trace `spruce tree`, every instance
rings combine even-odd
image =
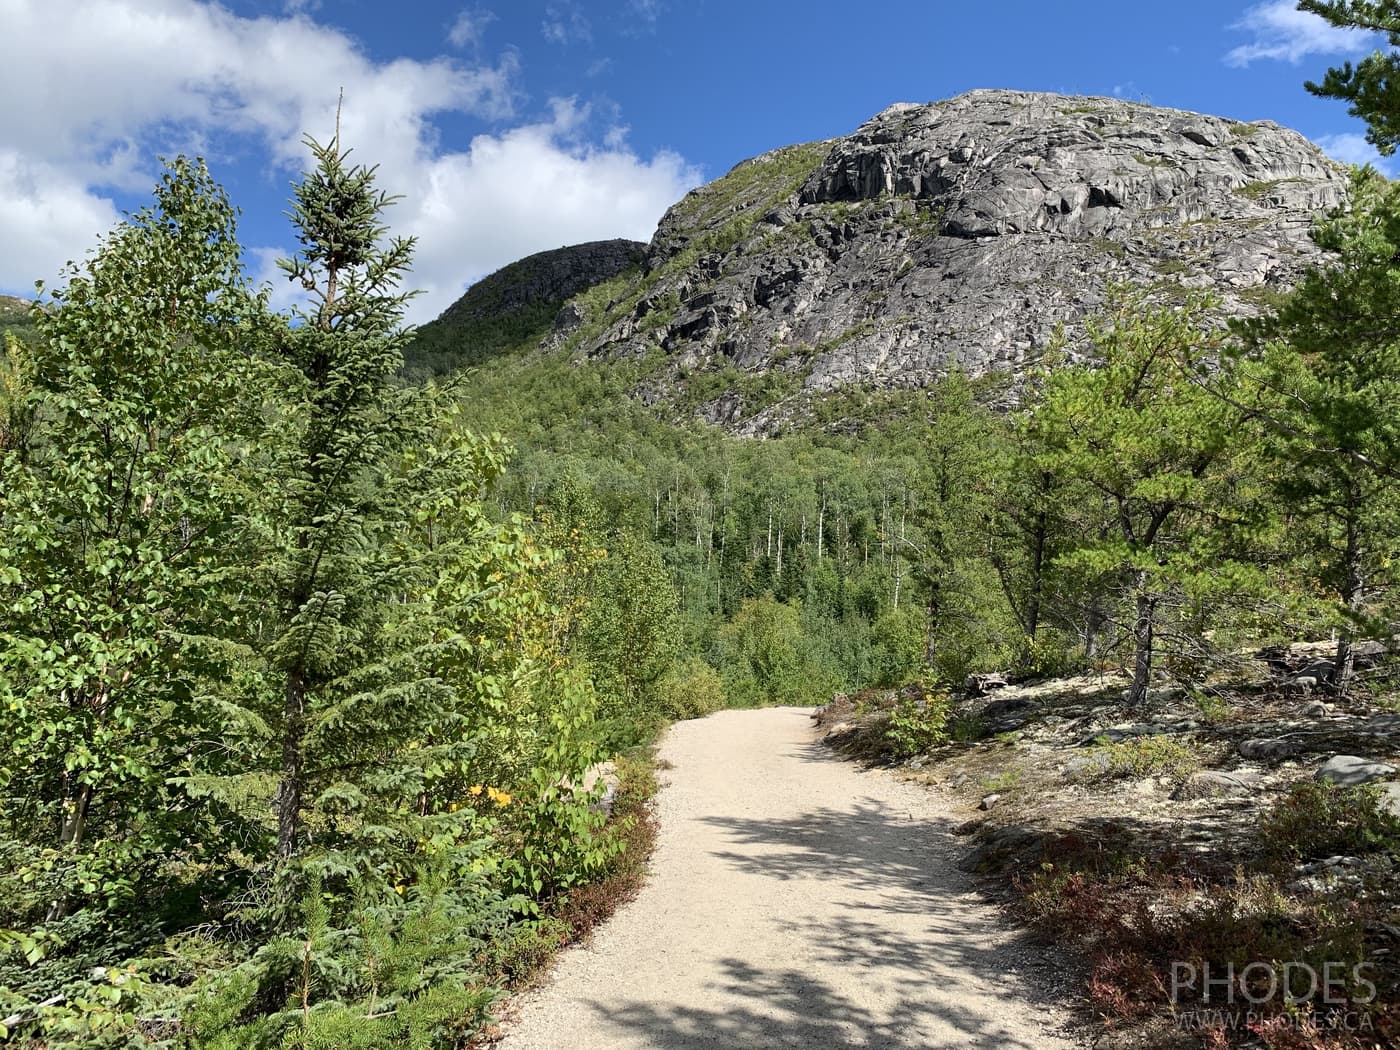
[[[381,557],[395,517],[385,505],[391,458],[411,424],[397,408],[395,376],[402,364],[403,308],[408,296],[399,289],[414,247],[410,239],[388,238],[380,215],[392,199],[375,188],[375,169],[349,164],[338,133],[327,146],[307,138],[315,166],[296,187],[291,215],[302,249],[279,265],[308,293],[309,305],[297,308],[282,350],[290,407],[288,440],[271,472],[281,492],[266,528],[276,546],[271,561],[270,599],[276,616],[270,632],[269,657],[279,679],[277,853],[283,860],[295,856],[303,845],[303,814],[311,790],[324,785],[325,748],[312,765],[311,744],[329,718],[346,728],[338,739],[345,745],[367,718],[382,727],[390,712],[376,705],[376,687],[355,678],[370,657],[394,589],[392,575]]]

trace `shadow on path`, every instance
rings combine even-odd
[[[793,1047],[808,1050],[897,1047],[1035,1050],[1037,1043],[1012,1037],[995,1017],[951,999],[941,1000],[937,982],[931,981],[892,1009],[876,1014],[859,1003],[867,974],[854,962],[848,989],[835,987],[796,968],[758,970],[735,958],[723,960],[724,981],[714,991],[727,993],[724,1007],[672,1006],[622,1001],[607,1007],[593,1007],[610,1025],[645,1038],[645,1045],[656,1050],[687,1050],[700,1047],[744,1049]],[[730,997],[742,997],[743,1004],[735,1007]]]

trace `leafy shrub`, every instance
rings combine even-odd
[[[921,690],[916,693],[902,696],[892,711],[884,731],[885,738],[895,759],[903,759],[922,754],[948,741],[948,725],[950,697],[946,691]]]
[[[1260,826],[1261,839],[1268,853],[1280,861],[1293,861],[1347,854],[1352,855],[1386,849],[1400,849],[1400,821],[1380,807],[1380,791],[1372,786],[1342,787],[1326,782],[1306,781],[1295,784],[1264,817]]]
[[[512,925],[505,935],[492,941],[482,959],[484,969],[503,982],[514,984],[527,983],[547,967],[560,949],[567,943],[570,933],[569,925],[559,918],[547,916],[542,918],[529,920]]]
[[[873,684],[881,686],[898,686],[908,681],[918,673],[924,653],[924,618],[919,610],[906,605],[905,608],[885,610],[875,621],[872,628],[872,659],[874,674]]]
[[[723,681],[717,672],[706,662],[697,656],[690,656],[671,669],[658,685],[658,692],[663,711],[668,717],[679,720],[701,718],[724,707],[726,700]]]
[[[1178,781],[1183,780],[1200,767],[1200,758],[1186,743],[1164,736],[1147,736],[1099,746],[1089,753],[1094,757],[1102,756],[1101,765],[1094,776],[1101,779],[1130,779],[1164,775]]]

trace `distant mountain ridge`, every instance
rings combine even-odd
[[[543,336],[550,329],[561,306],[573,296],[642,264],[647,246],[640,242],[618,239],[586,243],[537,253],[509,265],[475,283],[437,319],[419,328],[405,355],[408,369],[442,372],[481,362],[497,352]]]
[[[566,312],[549,343],[586,358],[642,361],[647,374],[636,390],[644,400],[680,403],[740,434],[772,432],[828,392],[857,385],[884,389],[926,386],[955,367],[975,374],[1020,370],[1035,361],[1061,326],[1074,346],[1111,285],[1129,281],[1167,299],[1190,287],[1214,291],[1228,314],[1255,313],[1322,255],[1309,236],[1313,218],[1345,201],[1349,172],[1299,134],[1269,122],[1250,123],[1110,99],[987,90],[936,103],[892,105],[845,138],[771,151],[694,191],[667,212],[645,253],[645,272]]]

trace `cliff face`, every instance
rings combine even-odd
[[[957,366],[973,374],[1022,368],[1040,353],[1061,324],[1073,343],[1114,282],[1133,282],[1168,298],[1184,286],[1217,291],[1225,313],[1251,313],[1321,256],[1308,235],[1313,215],[1344,202],[1348,173],[1302,136],[1269,122],[1245,123],[1115,100],[982,90],[939,103],[893,105],[844,139],[775,151],[742,164],[670,209],[647,251],[645,276],[596,318],[566,317],[572,347],[587,356],[659,359],[641,395],[675,401],[677,391],[695,387],[702,415],[744,433],[771,430],[812,398],[849,384],[895,387],[924,385]]]

